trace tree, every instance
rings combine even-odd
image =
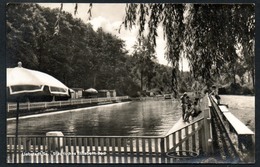
[[[172,64],[174,69],[178,69],[178,62],[182,56],[181,51],[184,52],[189,61],[191,69],[195,77],[202,76],[206,84],[208,85],[215,80],[212,77],[212,72],[220,74],[220,70],[223,63],[227,62],[232,66],[237,58],[235,47],[236,43],[243,43],[244,54],[255,48],[252,44],[246,47],[249,43],[249,41],[254,39],[254,5],[252,4],[199,4],[128,4],[126,8],[126,15],[124,21],[125,28],[131,29],[133,25],[139,24],[139,36],[142,36],[145,30],[144,28],[147,23],[149,28],[148,39],[155,48],[156,44],[157,30],[160,24],[163,26],[164,34],[167,44],[167,57]],[[253,67],[253,58],[247,60],[250,67]],[[253,57],[253,52],[250,52]],[[254,70],[250,70],[254,73]]]
[[[42,12],[39,6],[34,4],[10,4],[10,2],[7,6],[6,18],[7,22],[7,47],[6,45],[7,51],[7,66],[16,66],[18,61],[23,61],[26,66],[34,69],[39,66],[39,59],[37,55],[37,50],[39,45],[38,41],[39,35],[43,33],[47,29],[45,28],[48,24],[45,18],[41,14]]]
[[[82,20],[73,18],[71,14],[65,12],[59,9],[55,9],[43,8],[38,5],[32,4],[9,4],[7,7],[7,53],[8,67],[16,66],[18,61],[22,61],[24,66],[24,67],[39,70],[47,73],[60,80],[70,87],[79,87],[88,88],[94,85],[103,88],[113,89],[119,85],[119,80],[124,80],[124,78],[118,79],[116,73],[122,77],[125,76],[129,80],[126,70],[122,64],[127,61],[126,54],[127,54],[124,48],[124,42],[111,34],[103,32],[101,28],[98,32],[95,32],[90,24],[84,24]],[[57,23],[57,17],[59,17],[59,33],[54,35],[54,28]],[[93,81],[96,77],[100,77],[99,80]],[[120,89],[127,89],[124,87],[120,87]]]
[[[255,4],[161,4],[145,4],[141,3],[139,4],[126,4],[126,15],[122,24],[127,28],[131,29],[134,26],[139,25],[139,42],[144,34],[146,25],[148,26],[149,32],[147,36],[152,47],[156,46],[157,29],[161,25],[164,31],[164,35],[167,44],[166,57],[173,67],[172,72],[172,80],[173,90],[177,90],[177,77],[179,80],[179,62],[183,55],[189,60],[191,71],[195,77],[201,76],[203,78],[203,82],[208,86],[212,83],[217,81],[216,78],[219,78],[222,72],[226,70],[221,66],[225,63],[228,63],[233,69],[233,73],[236,73],[235,66],[237,57],[235,45],[241,44],[243,48],[242,52],[245,60],[244,65],[247,71],[251,75],[254,86],[255,75],[254,60],[255,12]],[[91,15],[92,3],[88,11]],[[75,13],[77,10],[77,3],[75,7]],[[233,82],[235,82],[235,78],[233,76]]]
[[[7,34],[7,67],[15,67],[18,61],[22,61],[25,67],[42,71],[52,75],[71,87],[80,87],[87,88],[95,86],[99,89],[116,89],[122,94],[128,93],[134,95],[137,90],[145,86],[149,89],[160,89],[165,91],[180,90],[183,82],[187,85],[182,89],[189,89],[194,79],[190,78],[190,73],[183,73],[180,78],[179,62],[184,56],[189,60],[192,74],[195,78],[201,76],[205,83],[214,82],[225,74],[230,74],[241,77],[248,73],[254,81],[254,37],[255,25],[254,4],[232,4],[228,5],[204,4],[133,4],[127,5],[127,13],[124,24],[128,29],[135,24],[140,24],[139,39],[140,45],[136,45],[135,56],[129,56],[124,47],[124,41],[113,35],[105,32],[100,28],[96,33],[90,24],[84,24],[82,20],[73,18],[71,14],[58,9],[43,8],[35,4],[7,4]],[[154,58],[154,50],[156,43],[157,29],[159,25],[164,26],[164,35],[167,42],[166,57],[171,63],[172,69],[159,65]],[[150,32],[146,39],[143,32],[147,24]],[[59,33],[55,33],[58,25]],[[237,81],[234,77],[232,82]],[[229,76],[228,81],[231,81]]]
[[[140,79],[141,91],[143,91],[145,79],[146,79],[147,87],[149,89],[151,89],[151,81],[155,74],[154,72],[155,64],[154,62],[156,58],[154,54],[155,51],[154,50],[151,46],[147,39],[143,38],[138,45],[137,42],[134,46],[134,50],[133,57],[136,64],[135,68],[139,75],[140,75]]]

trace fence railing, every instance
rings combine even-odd
[[[231,113],[226,105],[218,105],[216,100],[214,97],[210,97],[212,104],[213,109],[219,118],[222,123],[233,146],[235,148],[241,159],[249,158],[250,159],[254,159],[254,153],[255,155],[254,148],[255,143],[254,140],[254,132],[251,130],[243,123]]]
[[[30,136],[18,136],[18,143],[15,150],[15,135],[7,135],[7,162],[10,163],[147,163],[163,163],[172,162],[187,157],[194,157],[204,153],[211,153],[211,142],[212,138],[210,138],[211,130],[209,122],[209,109],[205,108],[202,117],[192,121],[189,123],[183,123],[175,130],[163,136]]]
[[[16,154],[16,163],[122,163],[120,162],[128,163],[153,162],[157,163],[172,162],[168,157],[177,159],[190,156],[194,157],[205,152],[205,143],[203,118],[202,118],[166,136],[64,136],[60,137],[52,136],[19,136]],[[7,135],[7,154],[8,156],[7,163],[15,163],[14,158],[15,136]]]
[[[59,136],[19,136],[16,154],[16,163],[116,163],[127,162],[131,163],[143,161],[150,162],[154,159],[154,162],[158,163],[167,161],[166,153],[169,153],[175,151],[175,157],[180,158],[187,155],[192,152],[198,154],[201,149],[203,135],[202,131],[203,121],[203,117],[201,119],[178,130],[167,136]],[[14,163],[15,149],[15,136],[11,135],[7,135],[7,154],[8,156],[7,163]],[[138,157],[138,160],[134,157]]]
[[[19,105],[19,109],[22,110],[28,110],[28,111],[32,110],[41,109],[45,109],[55,107],[62,107],[69,106],[86,104],[97,103],[119,101],[129,99],[129,97],[127,96],[121,96],[117,97],[112,97],[98,98],[80,99],[72,99],[65,101],[61,101],[43,102],[39,102],[29,103],[31,102],[25,103],[20,103]],[[7,103],[7,112],[14,111],[17,109],[17,104],[15,103]]]
[[[166,136],[165,137],[163,141],[164,143],[164,147],[162,147],[162,152],[164,152],[168,155],[172,157],[179,158],[181,158],[189,156],[196,156],[203,153],[204,136],[204,118],[200,118],[200,119],[184,126],[172,133]]]
[[[109,158],[111,156],[115,157],[131,156],[135,156],[139,155],[143,156],[148,155],[155,156],[160,156],[161,149],[160,144],[164,138],[161,136],[135,136],[131,137],[127,136],[65,136],[61,137],[43,136],[19,136],[18,140],[17,153],[17,162],[26,163],[28,162],[33,163],[55,162],[64,163],[73,163],[78,161],[82,162],[86,161],[90,163],[95,162],[97,157]],[[15,136],[7,136],[7,148],[9,157],[8,162],[14,162],[14,144]],[[115,162],[115,159],[111,159],[110,161]],[[90,156],[89,160],[85,159]]]

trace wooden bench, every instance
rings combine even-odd
[[[243,123],[230,112],[226,112],[224,113],[223,114],[227,120],[232,126],[235,131],[238,135],[252,135],[255,133],[251,130]]]
[[[228,112],[230,112],[228,109],[227,105],[222,104],[217,106],[219,107],[219,108],[221,112],[220,111],[220,115],[223,120],[223,121],[227,121],[227,120],[223,113]]]
[[[229,111],[227,107],[228,106],[223,105],[219,107],[224,117],[225,121],[227,121],[229,125],[230,132],[235,132],[238,138],[238,148],[241,149],[242,149],[242,143],[247,149],[251,149],[253,145],[253,141],[252,138],[254,134],[255,133],[251,130],[242,122],[230,112]]]
[[[219,107],[222,113],[226,112],[230,112],[229,111],[226,105],[219,105]]]

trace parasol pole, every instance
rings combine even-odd
[[[16,118],[16,128],[15,137],[15,141],[14,154],[15,154],[14,157],[14,163],[18,162],[17,161],[17,151],[18,137],[18,130],[19,116],[19,98],[17,98],[17,103]]]

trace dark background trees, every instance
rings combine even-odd
[[[91,25],[83,23],[81,19],[76,19],[70,14],[60,9],[54,9],[44,8],[36,4],[14,4],[8,3],[6,14],[6,41],[7,67],[15,67],[18,61],[22,61],[24,67],[42,71],[54,76],[70,87],[79,87],[86,88],[93,87],[97,89],[116,89],[119,95],[136,95],[138,91],[153,90],[160,90],[157,92],[181,92],[191,90],[195,81],[208,86],[215,84],[232,86],[236,88],[245,85],[250,89],[254,89],[255,75],[254,59],[255,35],[255,6],[251,4],[127,4],[126,9],[126,15],[123,23],[126,28],[130,28],[134,25],[139,25],[139,41],[136,45],[131,55],[126,51],[124,41],[113,35],[103,31],[101,27],[95,32]],[[163,27],[164,36],[167,43],[166,52],[166,57],[172,67],[157,64],[154,51],[156,44],[157,31],[159,26]],[[190,72],[181,72],[179,66],[182,58],[189,60]],[[146,38],[144,35],[146,24],[149,32]]]
[[[98,89],[116,89],[118,95],[125,95],[136,96],[138,92],[154,89],[160,89],[163,87],[164,91],[169,91],[168,87],[172,86],[168,82],[168,78],[162,80],[162,74],[166,74],[170,68],[156,63],[155,58],[147,44],[138,46],[136,51],[132,56],[126,51],[124,41],[113,35],[103,31],[102,27],[95,31],[93,30],[92,25],[83,23],[82,20],[73,18],[71,14],[58,9],[54,9],[44,8],[36,4],[8,4],[6,14],[7,35],[6,39],[7,43],[6,49],[7,53],[7,67],[16,67],[19,60],[23,63],[23,67],[48,73],[61,81],[69,87],[73,88],[78,87],[86,89],[92,87]],[[144,77],[140,83],[140,73]],[[59,29],[59,31],[55,31],[55,27]],[[146,50],[142,50],[144,45]]]
[[[140,38],[145,32],[144,26],[148,25],[148,40],[154,48],[155,47],[158,27],[162,25],[164,32],[164,36],[167,43],[167,47],[166,54],[173,67],[172,76],[177,76],[179,81],[182,77],[179,68],[180,59],[184,57],[188,59],[190,66],[190,70],[193,75],[193,80],[201,76],[200,83],[208,86],[221,83],[221,77],[227,74],[233,75],[225,84],[230,83],[237,85],[237,76],[242,80],[245,75],[250,76],[252,87],[255,86],[254,50],[255,44],[255,4],[169,4],[155,3],[153,4],[127,4],[126,9],[126,15],[123,23],[125,27],[131,29],[133,25],[138,25]],[[171,85],[180,90],[176,83]]]

